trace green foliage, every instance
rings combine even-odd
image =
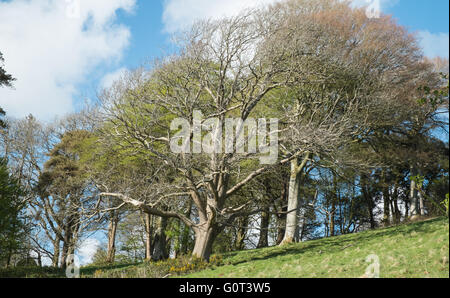
[[[410,176],[411,181],[412,181],[416,182],[417,186],[418,189],[421,190],[423,186],[424,180],[425,182],[425,177],[421,175]]]
[[[439,204],[439,201],[435,201],[435,198],[426,194],[424,191],[423,187],[425,179],[425,177],[421,175],[411,176],[411,181],[415,181],[417,185],[416,187],[419,192],[421,193],[424,198],[440,211],[441,215],[444,213],[448,215],[448,203],[447,201],[447,206],[445,200]],[[445,209],[442,208],[444,207]]]
[[[446,197],[446,199],[442,202],[440,203],[445,207],[447,216],[449,216],[449,195],[447,192]]]
[[[429,103],[432,107],[437,108],[445,103],[446,100],[448,100],[449,85],[448,74],[446,74],[440,73],[442,80],[447,82],[447,86],[442,87],[444,88],[436,89],[432,90],[429,86],[419,86],[418,91],[422,93],[424,97],[422,97],[417,101],[419,105],[423,106]]]
[[[38,187],[39,191],[42,196],[51,196],[62,200],[71,195],[75,197],[81,193],[85,184],[84,174],[82,165],[80,162],[80,149],[84,141],[89,137],[89,133],[86,131],[73,131],[65,134],[62,139],[61,142],[54,147],[49,154],[50,158],[45,164],[44,171],[39,178],[39,183]]]
[[[5,87],[10,87],[12,86],[12,82],[15,80],[11,75],[6,73],[6,70],[2,67],[3,65],[4,59],[2,54],[0,51],[0,87],[7,86]],[[6,127],[6,123],[1,118],[5,116],[5,112],[0,106],[0,129],[4,128]]]
[[[18,181],[11,176],[8,169],[6,160],[2,158],[0,160],[0,263],[7,262],[11,255],[21,248],[22,244],[22,238],[24,230],[24,226],[22,220],[22,211],[24,207],[24,204],[21,199],[22,192]]]
[[[59,268],[30,266],[32,267],[26,267],[4,268],[0,268],[0,278],[66,278],[65,271]]]
[[[209,263],[208,263],[201,259],[188,256],[182,256],[178,258],[155,262],[145,262],[138,265],[130,263],[131,264],[120,264],[105,266],[99,266],[93,265],[87,266],[81,269],[81,277],[88,278],[160,278],[169,276],[173,277],[202,270],[209,268],[215,268],[222,265],[222,256],[212,256]]]
[[[12,86],[12,82],[15,80],[11,75],[6,73],[6,71],[3,67],[3,65],[4,59],[2,54],[0,51],[0,87],[7,86],[5,87],[10,87]]]
[[[107,260],[107,252],[103,247],[99,247],[93,256],[92,265],[105,265],[108,263]]]
[[[144,241],[143,241],[145,232],[144,227],[142,224],[141,219],[138,213],[132,213],[127,216],[121,220],[118,227],[117,234],[116,245],[118,248],[118,253],[116,257],[116,261],[122,263],[135,263],[144,260],[145,256]]]

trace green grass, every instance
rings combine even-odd
[[[47,267],[43,267],[43,268],[35,266],[36,267],[30,267],[4,268],[0,268],[0,278],[64,278],[65,276],[64,271],[58,268]]]
[[[447,217],[395,227],[324,239],[290,245],[283,247],[276,247],[230,253],[223,255],[223,261],[226,265],[205,270],[184,276],[192,278],[333,278],[350,278],[365,277],[366,268],[371,264],[366,261],[367,256],[374,254],[378,256],[380,263],[380,278],[449,278],[449,225]]]
[[[405,224],[400,226],[317,240],[283,246],[227,253],[222,255],[214,256],[211,264],[207,264],[198,260],[193,261],[186,257],[173,260],[136,264],[124,264],[109,266],[89,266],[81,268],[81,277],[88,278],[157,278],[166,277],[211,278],[350,278],[365,277],[366,269],[371,263],[365,261],[370,254],[378,256],[380,263],[380,277],[385,278],[449,278],[449,225],[448,218],[439,218],[420,222]],[[64,277],[64,272],[56,268],[27,268],[0,269],[0,277]]]

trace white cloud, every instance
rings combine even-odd
[[[124,49],[129,45],[130,31],[115,21],[116,12],[120,9],[130,12],[134,9],[136,0],[36,0],[32,1],[22,0],[15,0],[7,2],[0,2],[0,51],[4,54],[6,70],[18,80],[14,83],[15,90],[4,88],[0,89],[0,106],[6,110],[8,115],[19,117],[32,113],[39,118],[46,120],[73,110],[73,101],[77,94],[76,86],[86,81],[87,76],[97,67],[103,65],[109,65],[119,62]]]
[[[283,0],[229,0],[225,1],[221,0],[165,0],[164,7],[163,20],[165,31],[169,33],[174,33],[188,28],[195,20],[202,19],[214,19],[222,17],[235,15],[246,8],[255,7],[259,5],[265,5],[281,1]],[[427,31],[419,31],[419,37],[425,55],[432,57],[436,56],[449,57],[449,33],[440,33],[434,34]],[[352,0],[353,7],[365,7],[370,5],[379,6],[380,11],[385,11],[390,8],[399,4],[400,0]]]
[[[253,8],[261,5],[265,5],[281,1],[279,0],[165,0],[164,4],[163,21],[166,33],[172,33],[186,29],[197,20],[200,19],[218,18],[226,16],[232,16],[247,8]]]
[[[380,6],[380,10],[382,11],[394,6],[398,4],[399,2],[399,0],[353,0],[352,3],[354,7],[364,7],[372,5],[376,7],[376,6]]]
[[[192,25],[194,21],[200,19],[219,18],[225,16],[232,16],[237,14],[245,8],[251,8],[263,5],[272,4],[283,0],[196,0],[164,0],[164,7],[163,20],[165,31],[169,33],[174,33],[185,29]],[[354,7],[362,7],[367,6],[370,4],[379,4],[381,11],[398,4],[399,0],[353,0],[352,3]]]
[[[100,241],[96,239],[92,238],[88,238],[81,243],[77,256],[79,257],[80,265],[81,266],[87,265],[87,264],[91,263],[96,252],[100,245]]]
[[[102,79],[100,83],[100,88],[103,89],[107,89],[107,88],[112,86],[115,81],[121,78],[127,73],[128,69],[123,67],[105,75]]]
[[[428,31],[420,31],[418,34],[419,41],[425,55],[426,56],[432,58],[438,56],[446,58],[449,58],[449,33],[437,33],[435,34]]]

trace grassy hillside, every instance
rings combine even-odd
[[[313,241],[281,247],[277,247],[231,253],[224,256],[224,261],[227,265],[191,274],[187,277],[200,277],[209,278],[213,277],[236,278],[248,277],[259,278],[270,278],[274,277],[287,278],[294,278],[299,277],[306,278],[325,277],[329,278],[342,277],[364,277],[366,269],[370,263],[365,262],[368,255],[374,254],[379,257],[380,265],[380,277],[385,278],[408,277],[449,277],[449,226],[448,219],[441,218],[412,224],[349,235]]]
[[[106,267],[98,266],[89,266],[81,269],[81,277],[87,277],[113,278],[174,277],[179,276],[193,278],[271,278],[356,277],[365,277],[365,272],[370,263],[366,262],[366,258],[372,254],[378,256],[380,263],[380,277],[384,278],[407,277],[449,277],[449,223],[446,217],[395,227],[312,241],[280,247],[275,247],[229,253],[213,257],[210,265],[198,260],[193,262],[188,258],[152,263],[118,265]],[[53,270],[40,272],[35,268],[29,271],[23,268],[10,271],[0,270],[0,277],[64,277],[64,273]]]

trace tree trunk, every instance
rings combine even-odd
[[[411,166],[410,177],[410,204],[410,218],[413,219],[417,218],[418,214],[418,199],[416,182],[411,178],[417,175],[417,171],[414,166]]]
[[[61,259],[60,268],[65,269],[67,265],[66,262],[67,256],[68,258],[68,248],[67,243],[68,242],[64,241],[61,255]]]
[[[238,221],[239,223],[239,225],[236,237],[235,248],[237,250],[243,250],[245,247],[245,243],[244,243],[246,236],[247,233],[248,217],[243,217]]]
[[[400,211],[398,205],[398,199],[396,196],[393,200],[393,204],[394,222],[395,224],[399,224],[401,220],[401,216]]]
[[[53,242],[54,252],[52,262],[52,267],[56,268],[57,267],[59,266],[60,250],[60,240],[58,239]]]
[[[374,214],[373,209],[374,211],[373,200],[371,197],[368,193],[368,191],[364,188],[365,189],[363,192],[367,205],[369,216],[370,227],[372,230],[376,228],[376,223]]]
[[[285,235],[286,221],[286,216],[287,206],[284,205],[288,202],[287,190],[287,186],[284,182],[281,197],[281,203],[282,207],[281,209],[281,213],[277,214],[277,234],[276,245],[280,245],[283,240]]]
[[[423,196],[421,192],[418,192],[418,196],[420,209],[420,214],[421,216],[425,216],[426,215],[425,211],[424,200]]]
[[[9,268],[11,264],[12,256],[13,252],[12,254],[12,249],[10,248],[8,248],[8,253],[6,265],[6,268]]]
[[[182,229],[181,238],[180,253],[186,255],[188,252],[189,248],[190,232],[190,228],[186,224],[182,222],[181,225]],[[189,200],[187,204],[187,210],[185,216],[188,218],[192,217],[191,216],[192,208],[193,204],[191,200]]]
[[[145,254],[145,258],[148,262],[149,261],[152,259],[152,245],[151,247],[152,236],[151,223],[152,217],[150,214],[146,213],[145,214],[145,231],[146,235],[145,244],[146,250]]]
[[[70,244],[72,240],[72,235],[70,227],[69,227],[65,229],[65,233],[64,235],[62,252],[61,257],[61,262],[60,266],[63,270],[64,269],[67,267],[67,259],[69,255],[69,252]]]
[[[37,259],[39,268],[40,267],[42,267],[42,257],[40,252],[38,250],[37,255]]]
[[[155,234],[154,240],[153,249],[152,259],[156,261],[163,260],[167,259],[168,257],[167,249],[166,234],[165,234],[168,221],[168,219],[164,217],[159,217],[158,228]]]
[[[392,210],[394,218],[394,222],[395,224],[399,224],[401,221],[401,213],[398,204],[398,197],[399,191],[397,182],[394,187],[394,190],[393,195],[391,199],[392,203],[393,203]]]
[[[334,216],[335,210],[335,206],[332,206],[332,210],[329,215],[329,237],[331,237],[335,236],[335,220]]]
[[[372,197],[370,194],[370,190],[368,188],[367,182],[368,178],[365,174],[361,175],[361,187],[363,196],[367,204],[368,213],[369,217],[370,227],[372,230],[376,228],[376,223],[373,211],[374,209],[374,205]]]
[[[409,204],[408,200],[405,200],[405,219],[409,218]]]
[[[286,217],[286,228],[284,238],[281,244],[292,243],[296,234],[296,232],[298,221],[297,217],[298,213],[299,200],[298,193],[299,193],[300,177],[296,170],[297,164],[297,160],[293,160],[291,167],[291,175],[289,183],[288,202],[288,213]]]
[[[338,193],[337,188],[338,188],[336,175],[333,171],[333,186],[334,192],[331,197],[331,210],[329,216],[329,236],[331,237],[335,236],[335,220],[336,208],[336,204],[338,200]]]
[[[298,227],[298,220],[299,198],[299,194],[300,182],[301,174],[306,164],[309,159],[309,155],[308,153],[299,166],[298,162],[299,162],[297,158],[291,161],[291,173],[289,182],[288,203],[288,213],[286,219],[286,228],[284,238],[280,245],[282,245],[294,242],[295,238]]]
[[[257,248],[261,248],[269,246],[268,245],[268,230],[269,226],[270,218],[269,208],[266,208],[265,210],[261,212],[261,218],[260,229],[259,240],[257,246]]]
[[[383,225],[387,227],[388,226],[390,225],[390,200],[389,189],[388,187],[384,187],[383,194],[383,200],[384,204],[383,213]]]
[[[200,258],[208,262],[211,255],[213,243],[218,233],[218,228],[210,223],[204,223],[204,224],[194,229],[195,235],[196,235],[195,239],[195,243],[192,255],[197,258]]]
[[[115,259],[116,248],[115,243],[117,228],[119,220],[118,216],[114,213],[116,212],[111,212],[111,217],[109,226],[108,231],[108,240],[107,257],[106,261],[109,263],[114,263]]]

